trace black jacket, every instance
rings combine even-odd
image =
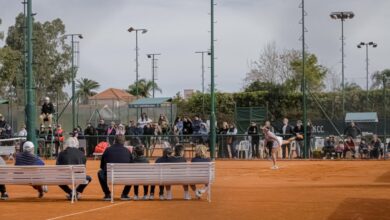
[[[195,157],[191,159],[191,162],[211,162],[210,158],[203,158],[199,157]]]
[[[180,157],[172,156],[174,157],[169,157],[168,160],[169,163],[183,163],[187,162],[185,158],[184,157]]]
[[[120,144],[114,144],[106,149],[103,154],[101,160],[100,168],[105,171],[106,171],[107,162],[108,163],[131,163],[132,161],[132,156],[129,150],[122,145]]]
[[[133,159],[133,163],[149,163],[149,160],[144,156],[137,156]]]
[[[84,130],[84,135],[89,136],[90,136],[96,135],[96,129],[92,126],[88,127]]]
[[[164,157],[160,157],[156,159],[155,163],[169,163],[170,157],[166,157],[162,156]]]
[[[248,129],[247,133],[252,137],[252,141],[257,140],[259,140],[259,128],[256,126],[250,126]]]
[[[83,152],[81,151],[77,148],[67,147],[64,151],[60,152],[56,162],[56,165],[79,165],[86,164],[86,158]]]
[[[287,140],[288,139],[294,134],[293,127],[290,125],[288,123],[285,131],[285,134],[283,134],[283,127],[285,126],[284,123],[280,129],[280,133],[282,134],[283,140]]]
[[[55,113],[54,105],[51,102],[49,103],[46,104],[46,103],[43,104],[41,110],[41,114],[51,114]]]
[[[361,134],[361,130],[356,126],[352,127],[350,124],[349,126],[345,128],[344,133],[347,137],[350,136],[354,139],[359,135]]]
[[[107,130],[108,126],[105,124],[98,124],[97,128],[96,129],[98,135],[107,135]]]

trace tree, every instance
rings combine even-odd
[[[387,78],[386,83],[387,81],[386,85],[387,89],[390,84],[390,79],[389,81],[390,75],[390,69],[386,69],[382,71],[377,71],[371,76],[372,82],[371,89],[376,89],[383,88],[383,77]]]
[[[152,91],[154,86],[155,90],[161,93],[163,91],[159,87],[156,82],[150,81],[151,80],[147,81],[146,79],[140,79],[138,82],[138,95],[142,97],[150,97]],[[127,92],[135,96],[137,95],[137,88],[136,83],[129,85]]]
[[[276,47],[276,43],[268,43],[264,48],[258,60],[251,63],[251,68],[250,72],[246,74],[245,83],[247,85],[253,82],[257,81],[275,84],[283,84],[286,80],[290,79],[293,74],[293,72],[290,65],[291,61],[299,58],[299,52],[295,50],[284,50],[283,52],[279,52]]]
[[[70,65],[71,57],[71,50],[69,45],[65,44],[65,39],[62,37],[65,32],[65,26],[61,20],[57,18],[51,21],[41,22],[33,21],[33,72],[35,79],[36,94],[38,99],[44,96],[48,96],[53,99],[57,97],[67,97],[62,88],[71,81],[71,69]],[[5,46],[9,51],[5,54],[12,55],[12,57],[7,57],[6,60],[11,60],[16,53],[19,56],[18,61],[2,68],[1,78],[7,80],[6,83],[14,88],[22,88],[24,76],[24,72],[23,68],[25,60],[23,58],[25,41],[24,43],[25,19],[24,14],[19,14],[16,18],[14,26],[9,27]],[[22,97],[20,94],[18,97]]]
[[[305,72],[306,82],[307,88],[311,91],[320,91],[325,87],[324,80],[328,71],[325,67],[319,64],[317,58],[314,54],[307,54],[305,61]],[[302,83],[302,76],[303,78],[302,69],[302,58],[298,58],[291,62],[291,67],[293,71],[293,75],[286,82],[286,86],[293,90],[297,90],[301,89]]]
[[[88,98],[96,94],[97,94],[97,92],[93,90],[100,88],[100,84],[97,82],[93,80],[85,78],[83,78],[76,80],[77,84],[76,85],[77,89],[78,89],[76,93],[79,98],[81,103],[84,104],[88,104]]]

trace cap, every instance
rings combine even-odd
[[[34,144],[32,142],[28,141],[24,143],[23,146],[23,150],[27,152],[33,152],[34,150]]]

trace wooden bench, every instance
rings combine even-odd
[[[208,184],[208,201],[211,202],[211,185],[214,181],[215,177],[215,162],[201,162],[199,163],[165,163],[143,164],[119,164],[111,163],[107,164],[107,181],[111,188],[112,193],[111,198],[111,202],[114,203],[114,185],[185,185]]]
[[[9,185],[71,185],[73,195],[71,199],[72,204],[76,198],[77,201],[76,192],[76,186],[80,184],[86,184],[86,169],[84,165],[48,165],[46,166],[0,166],[0,184]]]

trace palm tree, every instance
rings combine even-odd
[[[382,88],[383,84],[383,76],[386,76],[384,77],[389,78],[390,76],[390,69],[386,69],[382,71],[377,71],[371,76],[372,82],[371,88],[374,89]],[[387,87],[390,83],[389,80],[388,82],[387,80]]]
[[[76,84],[77,89],[78,89],[76,93],[77,95],[80,99],[82,104],[88,104],[88,97],[89,97],[94,95],[98,93],[95,91],[94,90],[98,89],[100,86],[101,85],[97,82],[93,80],[85,78],[81,78],[80,80],[77,80],[77,86]]]
[[[148,82],[146,79],[140,79],[138,82],[138,96],[145,97],[150,97],[154,87],[155,90],[160,92],[160,93],[162,92],[161,88],[156,84],[158,83],[149,80]],[[137,88],[136,83],[129,85],[127,92],[135,96],[137,95]]]

